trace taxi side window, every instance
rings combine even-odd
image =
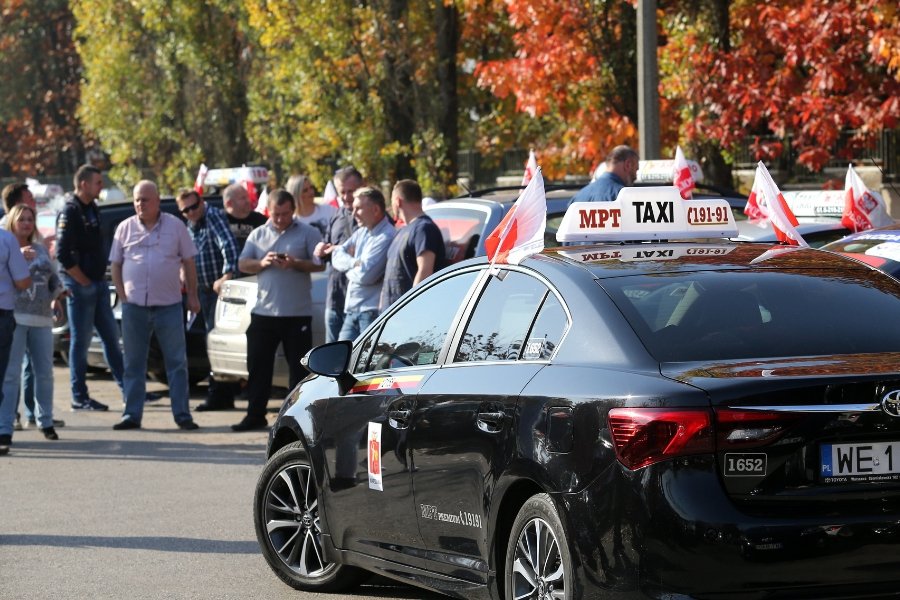
[[[360,372],[435,364],[457,311],[479,272],[471,271],[442,280],[416,296],[389,317],[381,328],[363,342],[363,349],[358,360],[355,372]]]
[[[555,298],[543,283],[532,277],[517,271],[502,272],[503,279],[492,277],[482,294],[467,325],[453,362],[518,360],[522,356],[538,356],[543,354],[543,343],[538,347],[538,339],[546,333],[534,329],[534,345],[529,349],[529,332],[533,330],[538,311],[549,296]],[[550,327],[552,304],[548,306],[547,325],[538,319],[540,330]],[[552,344],[558,343],[558,337],[554,337]]]
[[[526,360],[545,360],[549,359],[566,330],[568,323],[567,315],[561,304],[555,295],[548,292],[534,324],[526,339],[520,358]]]

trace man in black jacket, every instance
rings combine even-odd
[[[123,358],[119,343],[119,334],[109,301],[109,290],[106,276],[107,256],[101,233],[99,211],[95,201],[104,185],[100,169],[90,165],[84,165],[77,170],[74,179],[75,193],[57,217],[57,229],[56,256],[63,270],[62,279],[69,292],[67,315],[71,335],[69,359],[73,409],[107,411],[108,406],[90,398],[85,379],[88,349],[95,327],[102,340],[106,361],[117,383],[122,388]]]

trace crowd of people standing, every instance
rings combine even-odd
[[[422,210],[422,190],[414,180],[399,181],[388,198],[351,166],[335,172],[336,205],[317,203],[311,181],[304,175],[292,175],[283,189],[269,191],[264,214],[254,209],[247,190],[241,184],[232,184],[223,191],[223,211],[209,204],[194,190],[181,190],[175,199],[184,221],[160,210],[160,194],[154,182],[145,180],[135,184],[132,195],[135,214],[119,224],[111,240],[103,239],[97,200],[103,185],[102,172],[87,164],[74,174],[74,192],[57,216],[55,257],[50,255],[37,230],[34,200],[25,184],[12,184],[2,191],[7,214],[0,224],[0,373],[5,374],[0,392],[0,454],[8,453],[17,424],[21,387],[28,423],[39,427],[46,439],[55,441],[64,422],[53,418],[52,313],[64,297],[71,332],[69,358],[72,410],[107,411],[109,407],[90,396],[86,381],[87,351],[94,331],[98,332],[111,374],[123,393],[124,410],[115,430],[140,429],[146,395],[147,362],[151,336],[157,337],[164,359],[175,426],[186,431],[198,429],[189,405],[184,311],[203,314],[207,333],[215,326],[215,306],[225,281],[245,275],[257,275],[258,297],[247,333],[247,415],[231,428],[238,432],[265,428],[276,350],[281,343],[287,360],[292,388],[305,374],[299,360],[312,344],[311,274],[329,268],[325,314],[326,341],[352,340],[404,293],[444,265],[444,245],[440,230]],[[217,381],[210,374],[207,398],[194,410],[233,410],[237,387],[231,383]],[[121,339],[108,299],[107,267],[122,304]]]

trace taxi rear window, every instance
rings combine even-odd
[[[665,362],[888,352],[900,352],[900,284],[874,272],[835,273],[822,271],[765,272],[757,271],[708,271],[696,273],[659,274],[603,280],[602,284],[655,359]]]

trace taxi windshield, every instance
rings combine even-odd
[[[789,272],[759,271],[714,271],[633,276],[603,280],[602,285],[630,323],[651,355],[660,362],[670,362],[889,352],[900,352],[900,284],[875,272],[845,271],[793,270]]]

